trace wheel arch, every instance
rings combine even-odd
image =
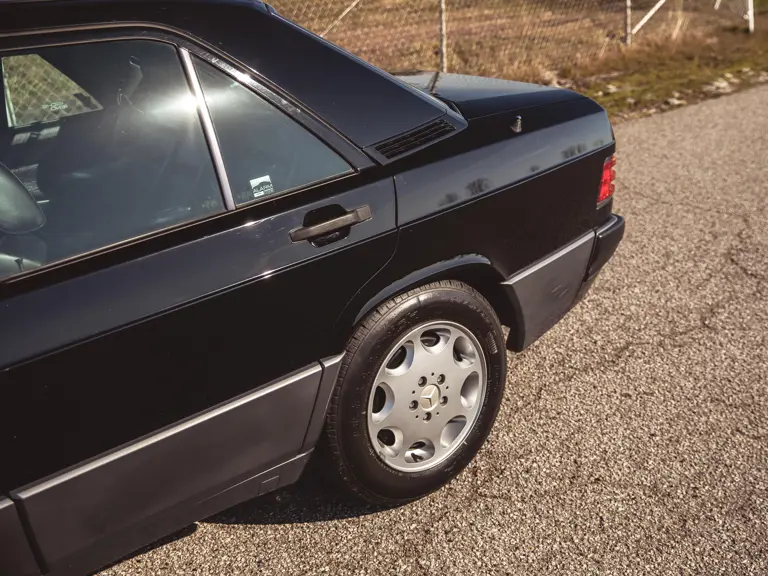
[[[467,254],[445,261],[433,264],[406,274],[396,279],[382,271],[376,282],[372,282],[353,299],[337,322],[337,333],[344,341],[350,336],[355,327],[366,315],[391,298],[422,285],[443,280],[455,280],[463,282],[478,291],[491,305],[498,316],[501,323],[515,331],[519,325],[519,314],[500,283],[506,279],[487,257],[476,254]]]

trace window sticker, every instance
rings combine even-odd
[[[253,197],[257,198],[274,193],[274,188],[269,175],[250,180],[253,196]]]

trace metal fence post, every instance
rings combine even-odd
[[[625,41],[626,45],[631,45],[632,41],[631,15],[632,7],[632,0],[626,0],[626,5],[625,28]]]
[[[446,0],[439,0],[440,18],[440,71],[444,73],[447,72],[447,41],[446,18]]]
[[[340,23],[348,13],[352,11],[362,0],[353,0],[351,4],[319,35],[322,37],[324,37]]]

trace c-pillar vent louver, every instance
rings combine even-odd
[[[393,159],[423,147],[430,143],[440,139],[456,130],[453,125],[441,119],[437,119],[425,125],[419,127],[413,130],[377,144],[374,147],[377,152],[389,160]]]

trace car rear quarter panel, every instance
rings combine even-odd
[[[425,166],[406,171],[396,176],[400,225],[407,225],[472,200],[491,196],[500,193],[505,197],[511,197],[515,203],[543,205],[571,221],[584,217],[590,220],[594,214],[602,165],[562,189],[552,190],[545,185],[550,184],[550,172],[569,171],[564,164],[582,164],[586,155],[611,145],[613,140],[605,113],[598,112],[504,139]],[[512,135],[510,119],[503,115],[498,118],[490,118],[472,130],[477,134],[489,124],[498,124]],[[533,194],[523,195],[514,185],[529,180],[541,186]],[[500,234],[498,239],[503,240],[508,234]]]
[[[600,224],[610,213],[611,206],[596,207],[603,163],[616,149],[608,116],[596,103],[586,99],[523,111],[514,111],[473,120],[468,129],[400,163],[402,170],[395,178],[398,201],[398,222],[401,227],[396,254],[382,271],[369,282],[347,309],[338,325],[352,325],[377,305],[393,295],[433,280],[455,278],[490,289],[484,295],[492,301],[504,324],[511,325],[515,322],[514,310],[501,297],[495,302],[494,286]],[[515,134],[509,126],[518,114],[523,117],[523,133]]]

